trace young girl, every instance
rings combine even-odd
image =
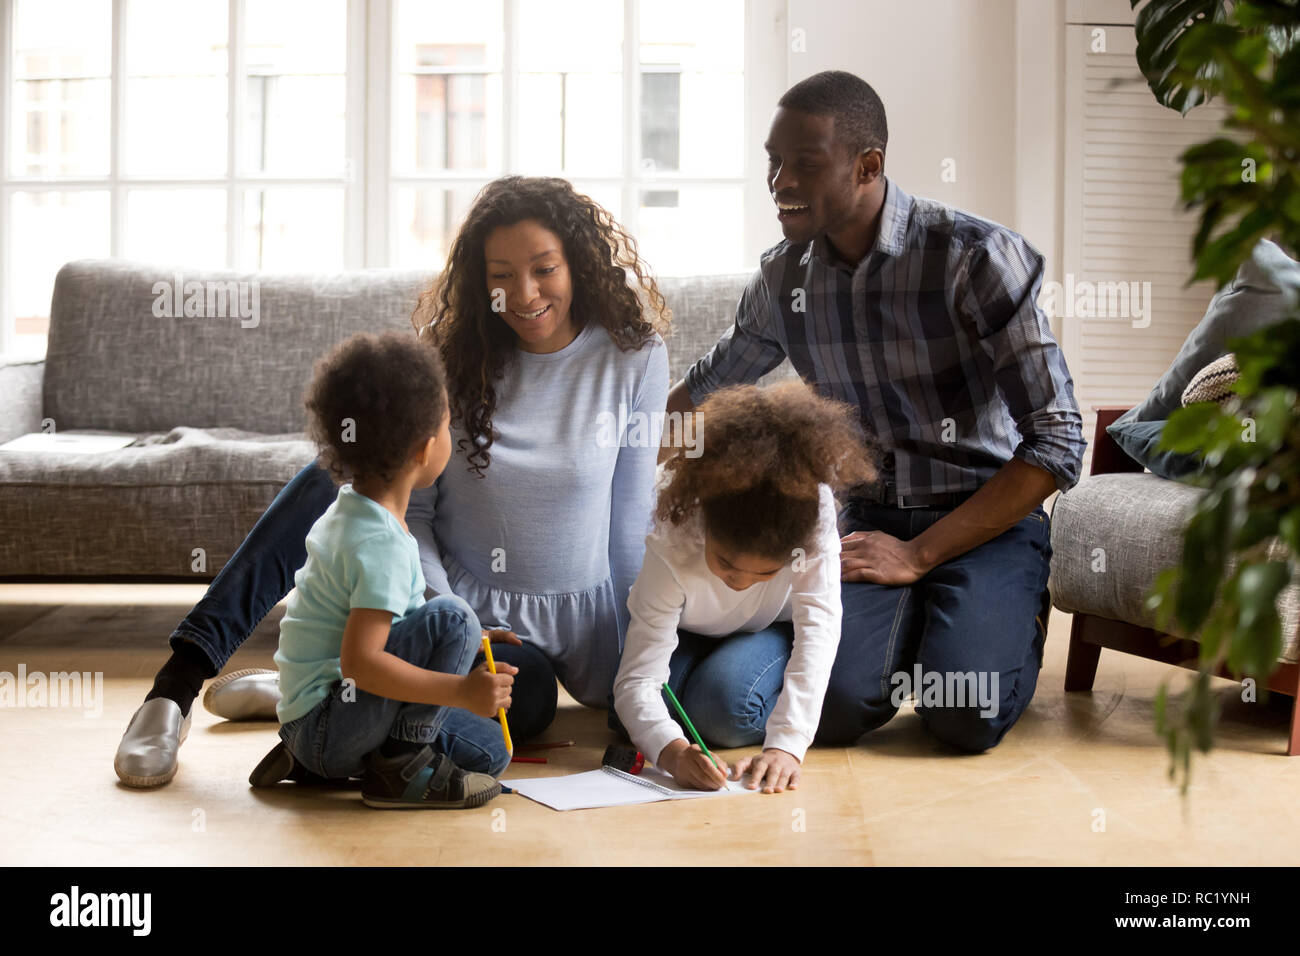
[[[653,528],[647,539],[643,567],[629,595],[630,624],[615,687],[615,710],[637,748],[686,787],[717,790],[727,779],[726,763],[717,765],[684,735],[660,688],[666,680],[705,742],[724,748],[763,744],[762,754],[739,761],[735,779],[750,774],[749,787],[775,793],[798,785],[800,763],[814,736],[841,631],[839,544],[833,491],[867,481],[872,474],[862,436],[848,407],[820,397],[800,382],[768,388],[745,386],[719,390],[700,407],[700,454],[692,459],[679,451],[662,466]]]
[[[298,572],[281,629],[276,659],[281,697],[277,710],[281,740],[249,777],[253,787],[266,787],[288,778],[300,781],[361,776],[363,802],[378,808],[452,809],[480,806],[501,792],[498,775],[509,763],[500,726],[489,719],[509,704],[514,668],[503,663],[499,675],[471,665],[481,646],[481,628],[473,609],[452,594],[427,602],[418,549],[404,519],[412,490],[430,486],[452,456],[445,374],[437,353],[407,336],[390,333],[384,336],[358,335],[344,342],[319,363],[306,402],[323,463],[337,476],[351,479],[307,535],[307,561]]]

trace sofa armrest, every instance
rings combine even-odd
[[[41,431],[43,402],[42,396],[45,362],[41,361],[0,363],[0,408],[5,412],[0,418],[0,443],[6,442],[21,435]]]
[[[1093,441],[1090,474],[1094,475],[1144,471],[1143,466],[1130,457],[1109,435],[1105,430],[1129,409],[1122,406],[1094,406],[1096,421]]]

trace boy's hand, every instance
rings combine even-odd
[[[735,767],[736,779],[740,779],[748,772],[751,778],[746,788],[753,790],[761,786],[763,793],[782,792],[787,789],[797,789],[800,777],[800,763],[792,754],[775,748],[767,748],[759,755],[742,759]]]
[[[691,744],[682,737],[667,744],[656,762],[659,767],[671,774],[677,782],[691,789],[715,791],[722,788],[726,783],[728,772],[727,764],[715,755],[718,766],[695,744]]]
[[[491,643],[503,643],[517,645],[523,645],[522,640],[512,631],[501,629],[492,629],[484,628],[482,630],[483,636],[488,637]]]
[[[497,673],[493,674],[488,668],[487,662],[483,662],[462,679],[463,686],[458,706],[486,718],[496,717],[499,709],[504,708],[508,710],[511,705],[511,690],[518,668],[505,662],[497,662]]]

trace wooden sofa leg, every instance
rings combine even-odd
[[[1300,755],[1300,697],[1296,697],[1293,701],[1290,730],[1287,753],[1288,756],[1295,756]]]
[[[1084,622],[1087,615],[1077,614],[1073,617],[1064,686],[1064,691],[1091,691],[1094,682],[1101,649],[1099,645],[1084,642],[1082,635]],[[1296,730],[1293,726],[1293,744]]]

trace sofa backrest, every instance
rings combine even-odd
[[[412,330],[410,319],[420,292],[433,279],[430,273],[407,270],[365,270],[326,274],[280,274],[198,270],[183,271],[121,260],[81,260],[64,265],[55,280],[43,391],[43,410],[59,430],[96,429],[129,432],[162,432],[178,426],[236,428],[271,434],[302,431],[305,419],[301,398],[316,359],[341,340],[360,331]],[[730,326],[747,274],[658,279],[661,290],[674,313],[675,332],[668,342],[673,382]]]

